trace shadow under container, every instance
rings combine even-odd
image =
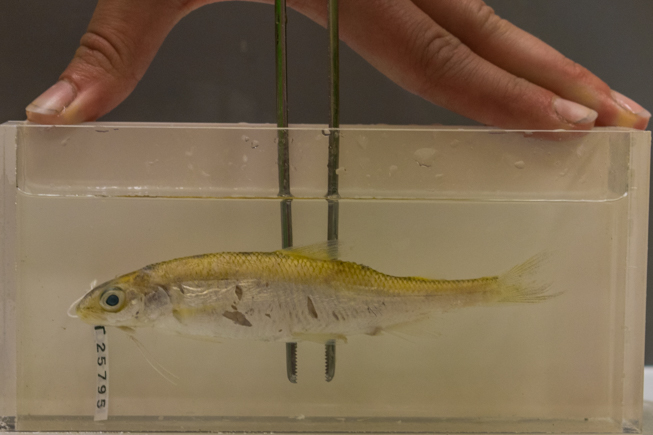
[[[337,369],[333,382],[324,382],[324,345],[300,341],[297,384],[287,382],[284,343],[240,340],[199,341],[142,327],[135,335],[155,361],[176,375],[174,384],[161,377],[124,332],[108,327],[109,369],[108,421],[93,421],[98,385],[93,327],[65,314],[93,281],[103,282],[156,262],[204,253],[228,251],[275,251],[282,245],[278,188],[276,128],[263,125],[101,124],[49,127],[11,122],[0,126],[2,186],[0,384],[0,431],[156,431],[516,433],[637,433],[641,431],[645,309],[650,133],[623,129],[597,129],[584,133],[537,133],[488,129],[351,127],[340,129],[339,210],[340,257],[391,275],[460,280],[503,274],[532,257],[543,261],[534,278],[550,297],[535,303],[498,303],[463,306],[454,299],[434,306],[430,318],[372,336],[356,334],[337,344]],[[326,241],[328,132],[314,126],[290,128],[290,171],[294,246]]]

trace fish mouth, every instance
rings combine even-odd
[[[79,298],[72,303],[67,312],[67,315],[72,318],[78,318],[77,312],[77,308],[82,299],[87,295],[85,294]]]
[[[95,288],[97,284],[97,280],[93,280],[90,285],[90,290],[85,293],[79,298],[72,303],[67,312],[67,315],[72,318],[80,318],[77,314],[77,309],[79,304],[84,297],[88,294]]]

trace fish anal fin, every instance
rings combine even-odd
[[[299,341],[305,341],[318,343],[323,344],[327,343],[329,341],[339,341],[347,343],[347,336],[340,334],[316,333],[293,333],[292,336]]]
[[[382,331],[395,336],[412,341],[411,339],[432,339],[437,338],[439,334],[428,329],[425,323],[429,318],[428,316],[424,316],[409,322],[401,323],[382,328]]]
[[[375,328],[366,333],[366,335],[371,336],[377,336],[381,335],[384,331],[385,330],[381,327],[375,327]]]
[[[179,323],[184,324],[187,316],[183,309],[175,308],[173,308],[172,313],[173,316]]]
[[[339,247],[343,246],[337,240],[332,240],[299,247],[292,247],[277,251],[278,252],[293,257],[307,258],[317,260],[332,260],[337,259]]]
[[[190,335],[178,332],[172,332],[170,333],[184,338],[193,340],[198,341],[213,343],[224,343],[222,342],[224,341],[217,337],[213,337],[201,335]]]

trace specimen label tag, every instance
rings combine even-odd
[[[108,359],[107,334],[104,326],[95,326],[95,341],[97,356],[96,367],[97,365],[97,385],[94,421],[102,421],[108,419]]]

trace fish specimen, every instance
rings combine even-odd
[[[150,265],[102,284],[92,289],[71,306],[69,313],[92,325],[116,326],[127,330],[149,327],[193,337],[213,339],[242,339],[289,342],[310,341],[325,343],[359,334],[375,335],[427,318],[430,314],[470,306],[538,302],[550,298],[549,285],[537,281],[536,274],[543,256],[536,256],[497,276],[458,280],[441,280],[416,277],[400,277],[388,275],[361,264],[333,259],[334,243],[328,243],[299,248],[291,248],[270,252],[227,252],[186,257]]]

